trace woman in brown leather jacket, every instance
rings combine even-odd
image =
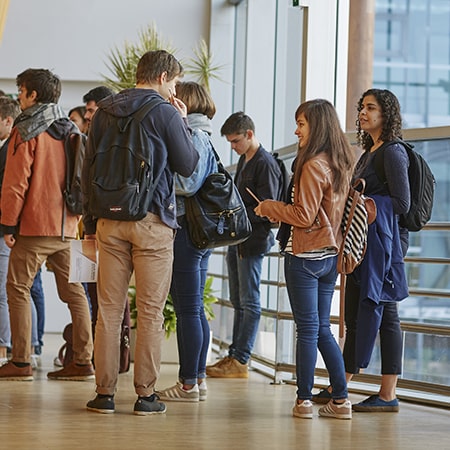
[[[342,238],[340,226],[354,161],[353,152],[341,128],[335,108],[328,100],[316,99],[301,104],[295,114],[297,127],[295,133],[299,140],[299,145],[292,182],[292,196],[290,204],[269,199],[262,202],[254,209],[257,214],[282,223],[277,238],[285,258],[285,276],[289,298],[297,329],[296,373],[297,377],[297,399],[293,409],[293,416],[303,418],[312,418],[313,410],[311,401],[318,348],[329,372],[333,389],[332,400],[318,411],[320,416],[347,419],[352,417],[351,404],[347,397],[347,388],[343,358],[339,347],[331,332],[330,325],[330,309],[337,276],[336,266],[337,254]]]

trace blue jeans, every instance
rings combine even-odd
[[[36,310],[37,322],[37,339],[38,343],[36,346],[36,352],[40,351],[40,347],[43,346],[43,338],[45,326],[45,302],[43,286],[42,284],[41,269],[39,269],[36,275],[32,286],[30,291],[34,306]]]
[[[174,243],[174,255],[172,281],[170,290],[177,319],[177,338],[179,358],[179,380],[186,384],[196,384],[199,378],[206,378],[206,361],[210,338],[210,328],[204,312],[203,297],[203,292],[207,275],[208,263],[211,250],[200,250],[194,247],[188,233],[185,219],[181,219],[179,224],[183,227],[177,231]]]
[[[234,316],[232,342],[229,348],[229,356],[234,358],[243,364],[247,363],[251,355],[258,329],[261,314],[260,295],[260,285],[262,265],[264,254],[251,257],[239,258],[237,246],[229,246],[227,254],[227,263],[229,280],[230,300],[234,309]]]
[[[334,399],[342,399],[347,398],[347,386],[343,358],[341,351],[331,332],[330,325],[330,317],[331,303],[337,277],[336,264],[337,257],[332,257],[321,260],[312,260],[296,257],[290,254],[285,254],[285,276],[289,298],[297,330],[296,366],[297,386],[297,396],[299,400],[311,399],[314,382],[314,375],[317,358],[317,349],[319,349],[328,371],[332,388],[332,395]]]
[[[8,265],[10,250],[4,241],[3,236],[0,236],[0,347],[11,347],[11,336],[10,323],[6,289],[6,281],[8,269]]]

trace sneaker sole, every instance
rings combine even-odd
[[[399,412],[399,406],[359,406],[356,404],[352,406],[353,411],[360,412]]]
[[[202,394],[200,393],[199,397],[199,401],[206,401],[207,399],[207,394],[205,393],[206,394]]]
[[[33,381],[33,377],[32,375],[30,376],[16,376],[4,377],[0,378],[0,381]]]
[[[248,373],[230,374],[220,374],[208,373],[208,371],[207,370],[207,375],[212,378],[232,378],[236,379],[240,378],[243,379],[245,378],[246,380],[249,376]]]
[[[166,408],[162,411],[138,411],[134,410],[134,415],[138,415],[141,416],[157,414],[162,414],[166,413]]]
[[[313,413],[298,413],[294,411],[293,412],[293,416],[298,418],[307,419],[312,419],[313,417]]]
[[[196,403],[198,403],[200,399],[199,397],[193,398],[174,398],[162,396],[158,394],[158,397],[159,395],[161,401],[181,402]]]
[[[62,381],[86,381],[93,380],[95,377],[95,375],[91,375],[87,376],[83,376],[63,377],[48,377],[49,380]]]
[[[352,414],[332,414],[324,413],[319,411],[319,413],[318,413],[320,417],[331,418],[347,420],[352,419]]]
[[[107,409],[101,409],[89,407],[87,407],[87,410],[90,411],[103,414],[111,414],[115,412],[115,410]]]

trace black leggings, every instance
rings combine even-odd
[[[402,336],[397,302],[388,302],[384,304],[381,324],[379,329],[380,337],[381,365],[381,374],[388,374],[399,375],[402,371]],[[359,285],[355,280],[353,276],[349,275],[347,279],[345,295],[345,313],[346,335],[343,353],[346,373],[358,374],[360,368],[356,365],[356,327],[359,303],[359,294],[360,290]]]

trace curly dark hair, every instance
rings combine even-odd
[[[360,99],[359,99],[357,108],[358,114],[356,121],[357,133],[357,141],[365,151],[369,151],[374,144],[372,137],[367,133],[361,129],[359,117],[359,113],[362,109],[362,105],[365,97],[371,95],[374,97],[381,108],[383,119],[383,124],[381,134],[379,139],[383,142],[387,142],[398,139],[402,139],[402,120],[399,102],[397,98],[391,91],[382,89],[369,89],[363,93]]]

